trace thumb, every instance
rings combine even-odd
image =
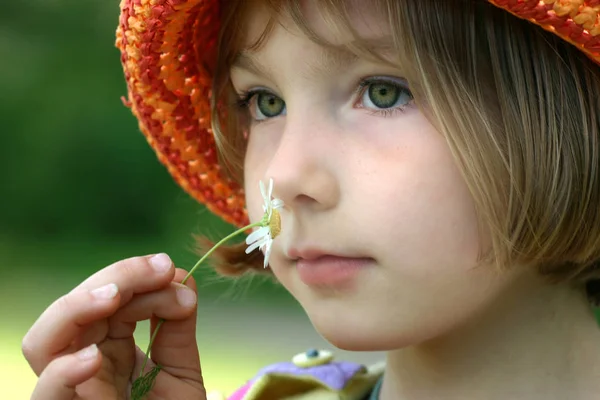
[[[148,362],[144,374],[151,369],[153,364],[160,365],[162,373],[158,374],[153,390],[156,394],[173,392],[173,378],[186,383],[191,386],[204,392],[204,388],[200,364],[200,360],[196,337],[197,308],[185,319],[171,320],[165,320],[160,327],[152,346],[151,355],[152,363]],[[173,282],[181,282],[187,274],[185,270],[177,269]],[[197,293],[196,283],[193,278],[189,278],[184,284]],[[150,335],[155,332],[159,319],[153,317],[151,321],[151,330]],[[142,363],[136,363],[138,374]]]

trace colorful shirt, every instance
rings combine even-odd
[[[283,362],[270,365],[263,368],[250,380],[228,397],[213,392],[208,400],[339,400],[378,400],[384,367],[383,363],[367,366],[351,362],[341,361],[334,361],[331,353],[324,350],[312,350],[298,354],[289,362]]]

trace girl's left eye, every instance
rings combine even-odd
[[[359,86],[359,92],[360,98],[355,105],[359,108],[366,108],[376,112],[387,112],[395,110],[402,110],[408,106],[414,99],[412,94],[408,88],[402,83],[389,80],[379,79],[370,79],[362,82]]]
[[[280,116],[284,116],[286,113],[286,105],[284,100],[278,96],[264,89],[254,89],[249,91],[245,91],[239,94],[239,99],[237,102],[237,107],[241,110],[248,112],[253,121],[258,122],[274,118]]]

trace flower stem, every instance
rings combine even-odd
[[[264,223],[261,221],[246,226],[237,230],[224,238],[217,243],[197,262],[188,273],[181,283],[184,284],[194,272],[203,261],[207,258],[220,246],[227,241],[231,239],[241,233],[245,232],[245,231],[254,227],[260,226]]]
[[[264,225],[266,221],[260,221],[248,225],[235,231],[224,238],[214,245],[192,268],[181,282],[183,285],[191,277],[194,272],[206,258],[207,258],[220,246],[227,241],[251,228]],[[153,333],[151,338],[146,352],[146,356],[143,363],[141,368],[139,377],[142,378],[144,370],[148,360],[150,353],[152,345],[157,335],[159,329],[165,321],[164,319],[160,319]]]

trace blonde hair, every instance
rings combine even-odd
[[[413,93],[422,110],[446,139],[474,198],[483,228],[491,233],[491,249],[482,254],[482,259],[495,262],[497,266],[524,265],[535,268],[551,282],[570,282],[580,286],[588,282],[588,294],[597,302],[600,295],[597,280],[600,276],[600,68],[572,45],[528,22],[517,18],[485,1],[409,0],[378,0],[371,3],[390,24],[399,67],[405,71]],[[243,42],[248,2],[237,0],[224,4],[218,60],[214,82],[213,113],[214,129],[223,160],[236,179],[243,181],[245,116],[220,106],[231,102],[234,95],[228,76],[230,65]],[[236,245],[218,251],[216,270],[225,275],[240,275],[248,271],[262,271],[262,256],[249,258],[243,253],[244,245]],[[281,13],[287,13],[308,36],[323,45],[330,45],[313,33],[303,14],[298,0],[265,1],[272,13],[271,21],[256,46],[264,41]],[[320,1],[324,14],[334,28],[358,36],[352,27],[348,2],[343,0]],[[363,56],[382,58],[370,51],[367,42],[362,45],[347,50]]]

